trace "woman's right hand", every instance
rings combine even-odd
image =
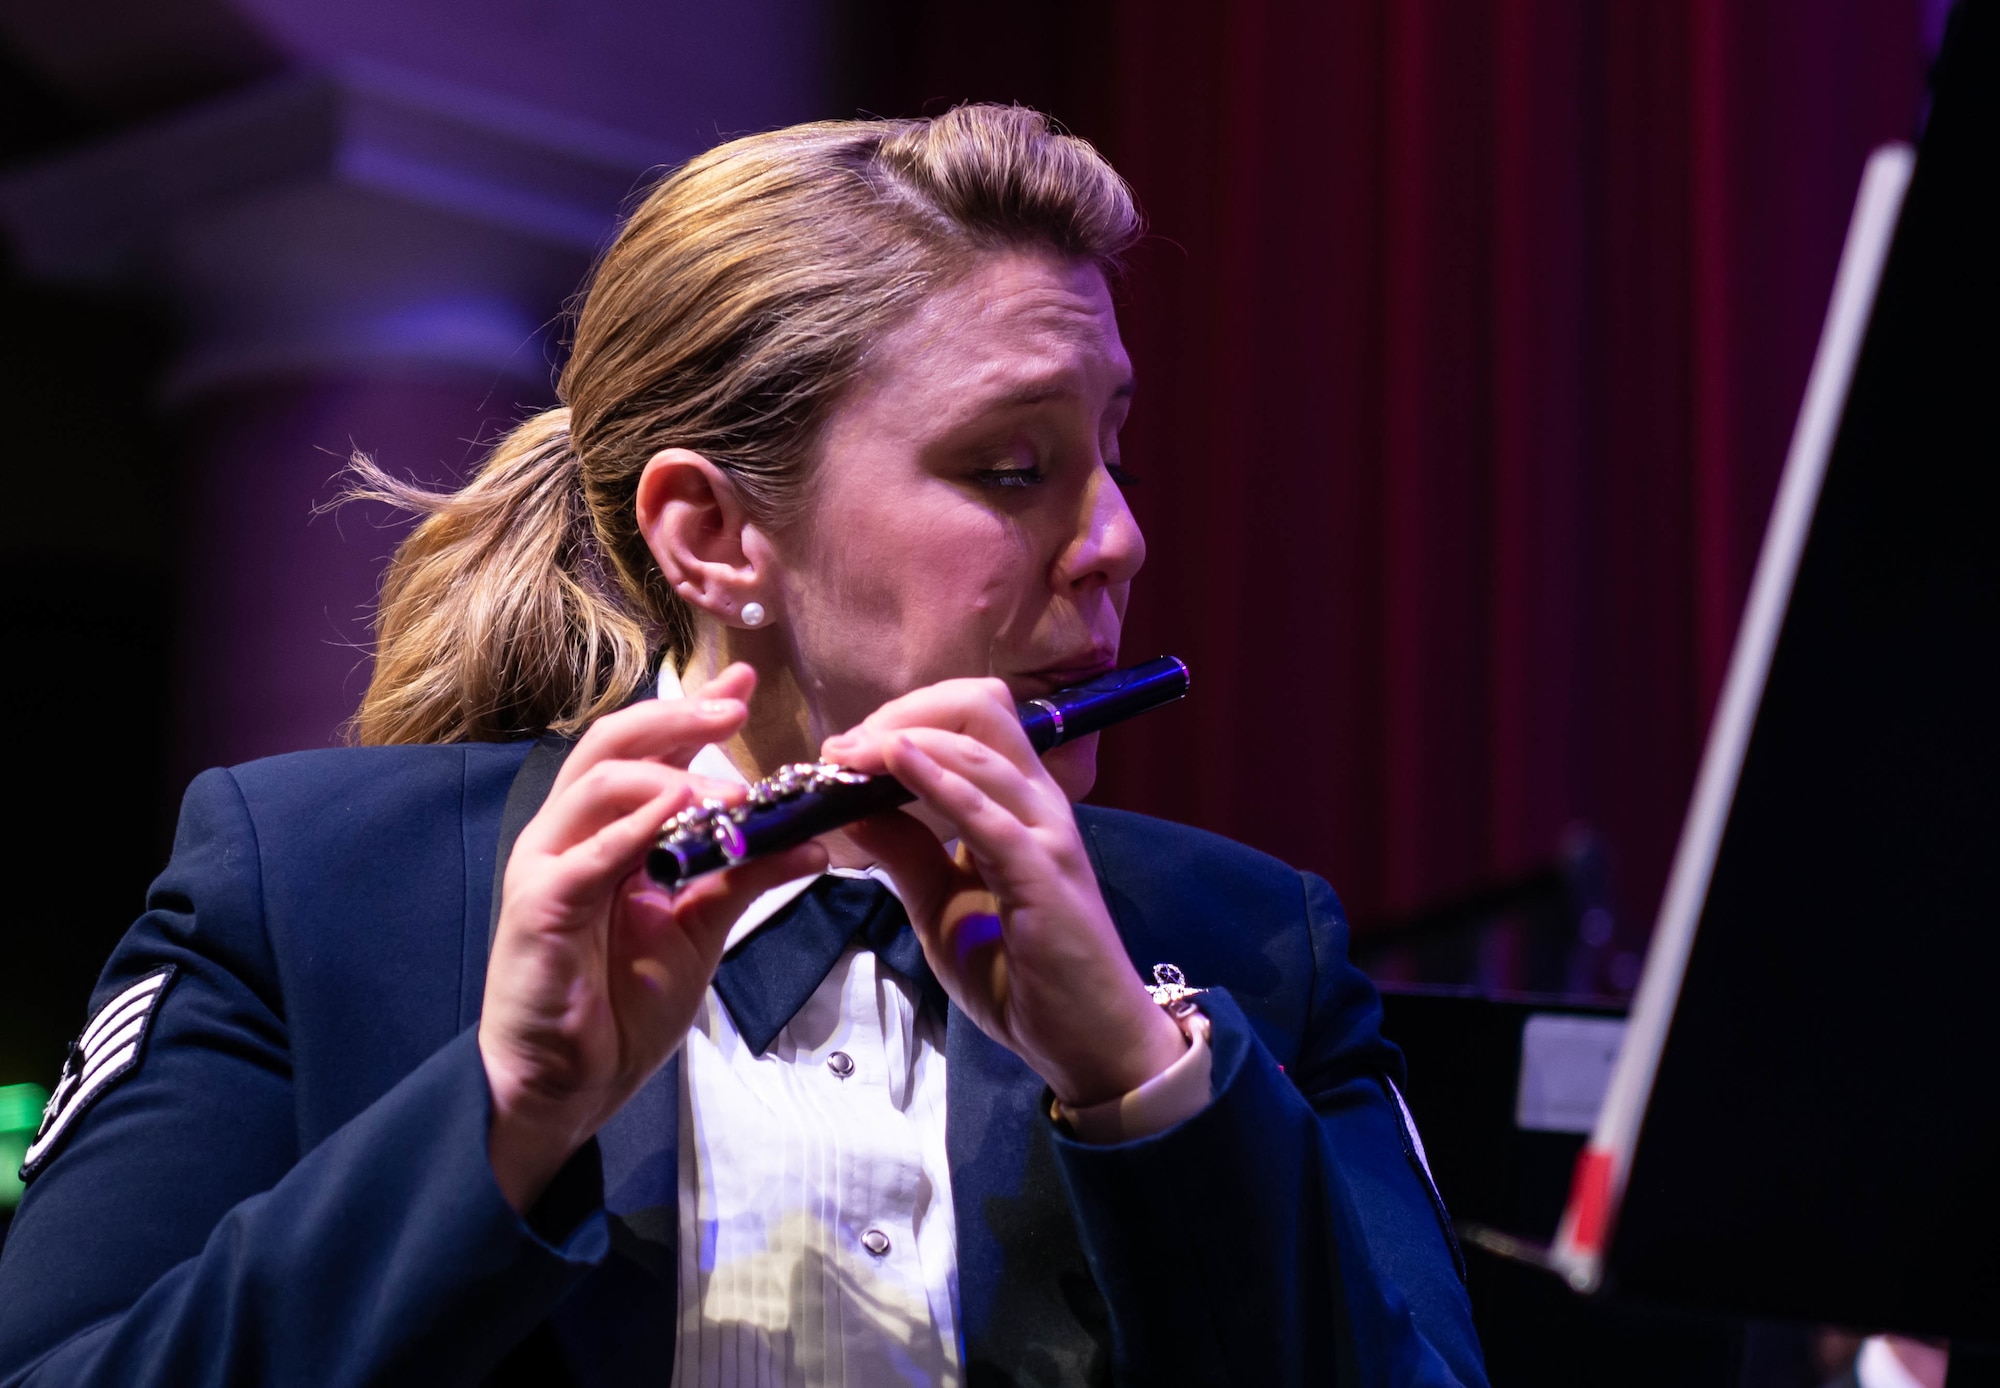
[[[822,868],[825,851],[814,843],[705,877],[670,893],[645,877],[642,860],[668,818],[694,802],[740,799],[742,787],[689,775],[685,767],[701,746],[729,739],[743,724],[756,678],[748,666],[735,664],[684,700],[645,700],[594,723],[567,758],[544,805],[521,831],[504,874],[501,912],[488,966],[478,1041],[493,1101],[488,1153],[501,1190],[516,1210],[528,1209],[563,1165],[680,1045],[716,968],[731,924],[762,891]]]

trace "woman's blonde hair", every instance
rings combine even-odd
[[[388,502],[424,516],[391,559],[379,596],[373,676],[352,727],[365,744],[494,740],[578,729],[632,697],[662,653],[681,661],[693,641],[693,613],[663,581],[636,525],[635,488],[648,459],[669,446],[697,451],[730,476],[753,520],[776,531],[797,517],[819,430],[875,340],[991,250],[1038,246],[1114,270],[1141,230],[1129,188],[1092,147],[1023,107],[966,105],[929,120],[823,122],[747,137],[716,147],[668,175],[639,206],[593,274],[557,388],[561,405],[529,418],[504,438],[462,490],[437,492],[394,478],[359,456],[350,495]]]

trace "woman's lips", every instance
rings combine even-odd
[[[1087,682],[1115,668],[1114,657],[1095,656],[1045,668],[1019,676],[1015,682],[1020,697],[1039,697],[1056,690]]]

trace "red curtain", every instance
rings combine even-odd
[[[1122,319],[1141,385],[1125,448],[1152,554],[1128,623],[1127,655],[1184,654],[1196,674],[1188,703],[1106,736],[1099,799],[1206,826],[1327,874],[1362,921],[1410,910],[1548,861],[1566,824],[1591,824],[1609,847],[1621,939],[1642,942],[1662,884],[1807,371],[1863,160],[1873,145],[1914,135],[1925,63],[1921,0],[1604,3],[1587,0],[1131,0],[972,8],[912,2],[876,7],[885,41],[858,59],[864,108],[931,111],[960,98],[1028,100],[1098,143],[1136,187],[1154,233],[1136,258]]]

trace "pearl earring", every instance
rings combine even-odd
[[[759,626],[764,622],[766,614],[765,609],[761,603],[752,601],[747,603],[742,607],[740,615],[743,622],[746,626],[753,628]]]

